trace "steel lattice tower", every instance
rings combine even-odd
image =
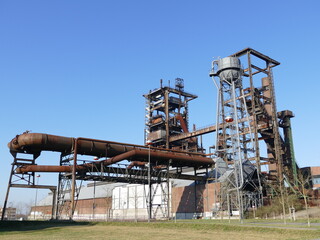
[[[253,176],[257,177],[256,169],[250,161],[255,159],[255,150],[254,133],[252,129],[253,123],[253,118],[249,113],[247,105],[250,100],[250,91],[243,89],[242,80],[243,71],[239,59],[235,57],[227,57],[213,62],[212,71],[212,77],[219,77],[219,80],[213,79],[218,90],[217,113],[217,126],[221,126],[216,130],[216,143],[215,147],[216,157],[226,163],[225,167],[226,171],[222,171],[218,169],[221,164],[217,164],[216,172],[220,171],[222,184],[220,208],[228,209],[229,214],[234,210],[239,212],[240,219],[242,219],[244,210],[253,204],[255,205],[260,204],[259,197],[261,194],[259,191],[260,182],[258,177],[258,182],[253,181]],[[248,182],[250,185],[250,191],[247,191],[248,187]]]

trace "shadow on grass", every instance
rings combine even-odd
[[[2,232],[17,231],[23,231],[40,230],[55,227],[80,226],[91,225],[95,224],[91,222],[83,222],[63,221],[0,221],[0,233]]]

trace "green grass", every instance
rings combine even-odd
[[[243,222],[244,224],[248,224],[252,223],[259,224],[267,223],[269,224],[273,223],[278,226],[283,226],[284,222],[284,220],[282,219],[244,219]],[[211,219],[213,220],[205,219],[200,219],[196,220],[192,219],[193,220],[177,220],[177,222],[189,222],[200,223],[200,222],[204,223],[225,224],[229,223],[229,220],[227,219]],[[297,224],[306,225],[307,225],[307,219],[297,219],[296,221],[292,221],[288,219],[287,218],[286,223],[289,225],[293,223]],[[239,220],[240,219],[231,219],[230,222],[232,224],[236,224],[234,225],[241,224]],[[310,219],[310,223],[316,225],[318,224],[316,223],[320,223],[320,219]],[[318,226],[313,226],[316,227]]]
[[[221,222],[206,220],[179,222],[154,222],[150,223],[140,222],[136,223],[130,222],[55,222],[30,222],[26,221],[22,222],[0,222],[0,239],[24,239],[28,240],[47,239],[110,239],[125,240],[129,239],[133,240],[142,239],[146,240],[149,239],[155,240],[170,239],[176,240],[201,239],[266,239],[313,239],[320,238],[320,228],[316,230],[281,229],[275,228],[252,227],[245,224],[241,225],[235,222],[231,223],[221,221]]]

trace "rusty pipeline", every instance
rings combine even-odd
[[[122,143],[86,138],[71,138],[52,135],[39,133],[24,133],[15,137],[8,145],[11,152],[30,153],[39,153],[42,151],[51,151],[63,153],[70,153],[73,151],[76,156],[76,154],[103,157],[107,157],[108,159],[99,161],[92,163],[88,163],[77,165],[75,156],[75,163],[72,167],[77,171],[89,169],[100,164],[107,166],[124,160],[146,162],[150,154],[151,161],[157,164],[168,164],[170,159],[172,166],[209,166],[213,164],[212,159],[207,157],[203,154],[178,151],[167,149],[152,148],[145,146]],[[72,168],[65,166],[52,166],[31,165],[18,168],[16,171],[21,173],[26,172],[72,172]]]
[[[127,168],[128,169],[132,169],[134,167],[138,167],[142,168],[146,167],[146,163],[145,162],[137,161],[132,161]]]
[[[43,151],[51,151],[63,153],[69,153],[73,151],[75,146],[75,142],[77,139],[77,153],[81,155],[87,155],[101,157],[112,157],[128,151],[133,150],[138,148],[143,149],[148,149],[148,146],[131,144],[125,143],[102,140],[97,139],[83,138],[75,138],[59,136],[41,133],[22,133],[24,134],[18,135],[9,142],[8,146],[11,152],[30,153],[37,153]],[[171,152],[204,156],[204,154],[200,153],[190,153],[183,151],[174,150],[170,149],[160,148],[151,147],[151,149],[155,149],[160,151]]]
[[[154,150],[149,152],[148,150],[131,150],[131,151],[120,154],[117,156],[104,160],[78,165],[75,168],[76,171],[92,171],[93,167],[102,165],[107,166],[116,163],[126,159],[128,160],[139,159],[139,161],[133,161],[136,162],[147,162],[150,153],[150,158],[151,162],[155,162],[158,164],[164,164],[171,160],[173,165],[192,165],[196,166],[200,164],[203,165],[209,165],[213,164],[212,159],[198,156],[191,156],[179,154],[165,153],[158,152]],[[72,166],[59,166],[37,165],[27,165],[16,169],[16,173],[35,172],[72,172]]]

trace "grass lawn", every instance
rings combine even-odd
[[[168,222],[140,223],[102,222],[98,223],[86,222],[0,222],[0,239],[30,239],[34,240],[41,239],[105,239],[125,240],[130,239],[135,240],[140,239],[149,240],[147,239],[158,240],[187,240],[199,239],[203,240],[210,239],[266,239],[270,240],[281,239],[320,239],[320,230],[275,229],[245,226],[247,227],[226,223],[216,223],[212,221],[205,224],[201,222],[179,223]]]

